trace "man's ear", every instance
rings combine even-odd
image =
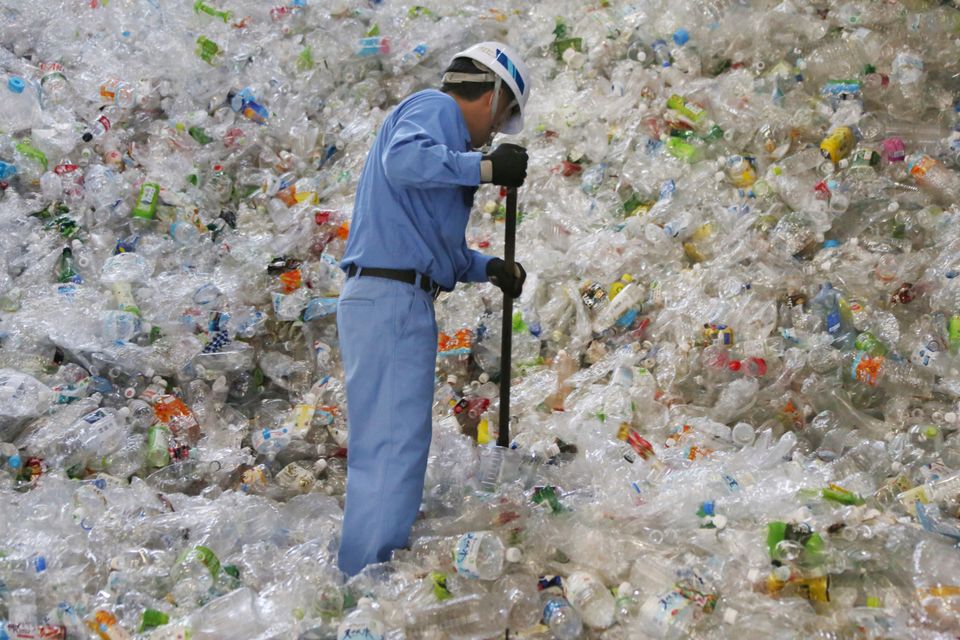
[[[495,93],[492,88],[484,93],[482,97],[484,106],[489,110],[492,106],[493,101]]]

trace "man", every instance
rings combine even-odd
[[[456,55],[444,74],[441,90],[423,90],[402,101],[382,124],[364,167],[357,189],[351,231],[341,266],[348,275],[339,299],[337,320],[346,378],[349,429],[347,490],[338,566],[352,576],[369,564],[389,560],[393,550],[405,546],[421,502],[430,440],[437,337],[433,303],[439,291],[451,291],[457,282],[491,282],[517,298],[526,275],[519,263],[509,272],[504,261],[467,249],[465,231],[477,186],[484,182],[511,187],[521,186],[526,176],[527,154],[522,147],[504,144],[485,155],[473,149],[487,145],[495,132],[519,133],[531,85],[527,68],[512,49],[497,42],[480,43]]]

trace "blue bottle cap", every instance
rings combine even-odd
[[[13,76],[8,79],[7,87],[10,91],[17,94],[21,94],[25,88],[25,82],[22,77],[17,76]]]
[[[824,249],[835,248],[840,246],[842,244],[838,240],[834,240],[824,240],[822,247]]]
[[[684,28],[680,28],[673,34],[672,39],[676,44],[681,46],[685,44],[689,41],[689,34]]]

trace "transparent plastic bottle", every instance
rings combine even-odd
[[[36,125],[39,108],[31,85],[22,76],[10,76],[6,81],[2,90],[3,100],[3,106],[0,110],[0,128],[9,133],[14,133],[32,128]]]
[[[588,626],[598,629],[606,629],[614,623],[616,608],[615,600],[600,578],[591,572],[583,571],[578,571],[570,574],[564,582],[565,594],[569,601],[580,614],[584,623]]]
[[[583,637],[583,622],[580,615],[567,599],[560,595],[545,592],[543,600],[543,621],[557,640],[577,640]]]
[[[267,626],[257,600],[257,594],[250,587],[241,587],[211,601],[192,613],[190,619],[191,637],[195,640],[215,640],[226,637],[254,637]]]
[[[405,614],[404,628],[410,638],[423,638],[436,636],[454,638],[487,638],[501,635],[507,627],[506,612],[494,605],[490,598],[475,594],[465,595],[425,606],[413,607]]]
[[[864,29],[832,40],[819,41],[814,49],[802,57],[798,65],[805,78],[817,82],[858,76],[868,64],[876,64],[892,56],[892,49],[881,34]]]
[[[215,552],[207,546],[198,545],[185,552],[178,560],[170,574],[174,583],[171,592],[178,605],[193,607],[206,597],[214,585],[217,577],[221,571],[221,563]]]
[[[502,576],[506,555],[506,548],[498,536],[490,531],[478,531],[464,534],[457,540],[454,551],[454,566],[458,574],[469,578],[483,580],[494,580]]]
[[[942,502],[953,498],[960,494],[960,471],[939,479],[925,483],[898,495],[898,500],[911,510],[914,502],[918,500],[923,503],[929,503]]]
[[[853,319],[849,304],[840,292],[833,287],[832,283],[827,282],[822,284],[820,289],[811,302],[811,307],[823,320],[823,329],[833,337],[836,344],[852,347],[856,338],[856,331],[853,323]]]
[[[369,598],[361,598],[356,608],[345,617],[337,629],[337,640],[384,640],[384,627],[380,614],[379,606],[375,601]]]
[[[960,174],[946,167],[940,162],[930,156],[923,154],[915,154],[907,157],[907,166],[910,173],[921,189],[930,195],[938,202],[944,204],[954,202],[960,194]]]
[[[60,442],[58,458],[66,469],[80,463],[85,463],[95,458],[104,456],[117,450],[124,444],[129,427],[126,421],[129,411],[125,406],[117,410],[108,408],[101,408],[89,413],[72,425],[67,434]]]

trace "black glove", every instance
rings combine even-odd
[[[489,161],[492,169],[489,181],[496,185],[508,187],[518,187],[522,185],[526,177],[527,171],[528,156],[525,148],[518,145],[506,143],[498,146],[490,153],[482,157],[481,162]]]
[[[486,273],[490,282],[512,297],[517,299],[522,293],[522,287],[526,277],[526,273],[521,264],[514,261],[514,268],[512,273],[507,270],[505,261],[499,258],[493,258],[488,263],[486,269]]]

